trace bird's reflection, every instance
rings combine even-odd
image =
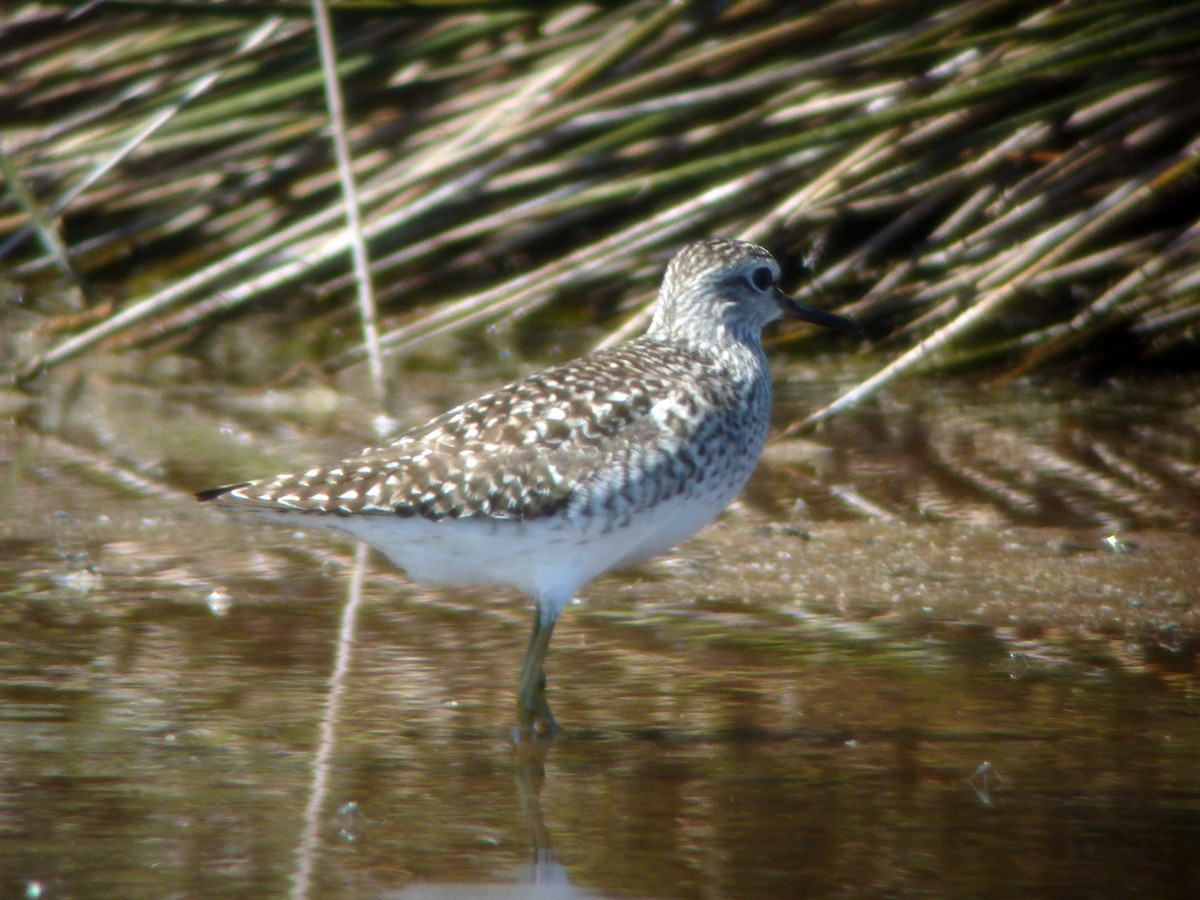
[[[517,744],[516,786],[522,818],[529,834],[532,854],[528,867],[528,884],[550,884],[567,883],[568,879],[563,867],[555,861],[550,835],[545,823],[541,806],[541,794],[545,781],[545,761],[550,745],[547,741]]]
[[[529,861],[518,867],[509,882],[462,882],[414,884],[390,895],[407,900],[444,900],[467,897],[488,900],[515,900],[519,898],[536,898],[540,900],[580,900],[602,896],[572,884],[566,869],[556,861],[549,831],[546,826],[541,806],[541,795],[545,782],[545,760],[553,745],[547,741],[515,743],[515,785],[522,818],[529,834],[531,851]]]

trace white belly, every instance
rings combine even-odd
[[[599,521],[581,517],[554,517],[529,521],[466,519],[431,520],[375,514],[348,516],[288,514],[289,523],[327,527],[358,537],[383,553],[413,580],[433,584],[508,585],[536,599],[550,616],[556,616],[581,586],[609,569],[634,563],[663,551],[692,535],[720,513],[740,486],[713,486],[712,491],[679,496],[636,514],[625,524],[604,529]]]

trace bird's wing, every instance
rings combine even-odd
[[[644,342],[635,342],[552,367],[451,410],[379,447],[369,448],[333,464],[202,493],[201,499],[222,498],[242,506],[334,514],[380,513],[434,519],[453,518],[534,519],[556,514],[578,505],[602,501],[603,493],[627,489],[630,481],[651,470],[680,479],[694,469],[694,463],[671,449],[689,427],[687,416],[713,400],[699,395],[707,361],[682,351],[672,355],[671,372],[662,371],[661,354],[648,353]]]

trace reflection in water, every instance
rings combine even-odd
[[[367,546],[361,542],[357,545],[353,571],[348,585],[346,601],[337,635],[335,662],[329,684],[329,691],[324,714],[321,719],[320,734],[312,768],[313,775],[309,801],[303,817],[304,828],[297,852],[297,863],[292,885],[291,897],[300,900],[309,896],[312,872],[318,852],[323,810],[327,793],[330,759],[335,745],[335,728],[348,673],[357,626],[358,612],[362,602],[362,587],[367,559]]]
[[[545,761],[552,745],[549,741],[513,743],[517,754],[516,785],[521,815],[529,834],[532,858],[525,866],[519,867],[511,883],[483,882],[450,882],[417,884],[402,889],[394,896],[408,900],[448,900],[452,898],[483,898],[487,900],[519,900],[524,897],[540,900],[585,900],[602,896],[573,884],[566,868],[556,860],[541,806],[541,793],[545,783]]]
[[[561,868],[555,861],[549,832],[545,824],[540,797],[545,781],[545,758],[549,750],[550,742],[539,741],[521,743],[518,747],[517,787],[522,818],[529,832],[532,854],[532,881],[536,883],[566,880]]]
[[[1167,528],[1200,532],[1200,473],[1194,463],[1200,453],[1200,412],[1194,387],[1152,393],[1143,385],[1131,385],[1100,392],[1055,395],[1031,389],[996,395],[980,394],[978,388],[949,385],[939,395],[914,393],[911,398],[894,398],[830,422],[821,437],[822,454],[817,471],[795,485],[815,513],[926,521],[951,520],[993,525],[1012,524],[1041,527],[1128,529]],[[776,458],[786,460],[792,451],[786,441],[775,445]],[[782,422],[800,417],[809,403],[783,416]]]
[[[359,431],[360,409],[322,425],[247,412],[246,398],[192,393],[164,393],[83,381],[68,410],[0,433],[0,811],[0,894],[18,896],[32,884],[49,896],[388,896],[402,890],[437,896],[582,892],[663,897],[1087,895],[1200,896],[1200,681],[1200,542],[1193,531],[1199,404],[1184,391],[1090,415],[1079,398],[998,402],[923,385],[925,396],[831,422],[818,441],[780,443],[744,501],[676,554],[592,585],[564,617],[549,664],[565,730],[550,750],[511,743],[511,687],[528,611],[509,594],[416,588],[383,564],[360,576],[350,545],[284,529],[248,528],[197,507],[185,493],[243,454],[245,471],[265,471],[303,447],[315,459],[343,451]]]

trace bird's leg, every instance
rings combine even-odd
[[[517,692],[517,707],[519,730],[521,734],[536,734],[539,730],[552,737],[558,729],[545,695],[546,680],[543,665],[555,623],[555,618],[544,619],[540,604],[535,607],[531,636],[523,664]]]

